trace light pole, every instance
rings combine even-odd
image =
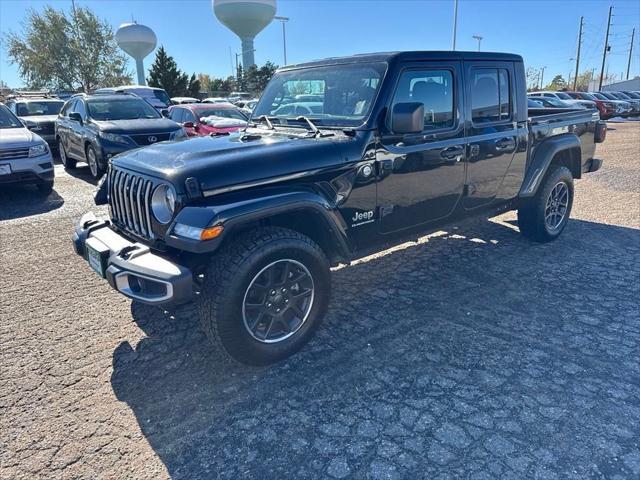
[[[457,20],[458,4],[458,0],[454,0],[454,12],[453,25],[452,46],[452,50],[454,51],[456,50],[456,46],[457,24]]]
[[[289,21],[289,17],[279,16],[274,16],[274,19],[281,21],[282,27],[283,43],[284,65],[287,65],[287,59],[286,42],[286,38],[285,23]]]
[[[477,40],[478,42],[478,53],[481,49],[481,42],[483,38],[483,36],[477,35],[473,35],[472,38]]]
[[[240,81],[239,74],[238,65],[239,67],[238,58],[240,57],[245,53],[255,52],[256,50],[254,49],[250,49],[252,50],[245,50],[239,53],[235,53],[235,57],[236,75],[236,79],[238,83]]]

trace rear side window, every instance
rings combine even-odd
[[[407,70],[401,74],[392,105],[394,106],[399,103],[414,102],[423,103],[425,115],[424,122],[424,130],[431,130],[449,128],[453,127],[455,119],[453,77],[451,70]]]
[[[179,108],[174,108],[171,110],[170,119],[178,123],[182,123],[183,113],[183,109]]]
[[[479,124],[510,120],[511,104],[509,75],[507,69],[497,69],[479,68],[471,70],[471,91],[472,117],[473,123]]]

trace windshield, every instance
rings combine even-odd
[[[245,121],[247,120],[246,116],[237,110],[231,109],[201,108],[203,109],[194,109],[194,113],[200,118],[211,116],[215,116],[219,117],[237,119]]]
[[[15,128],[23,128],[24,126],[17,117],[13,115],[13,114],[8,108],[3,105],[0,105],[0,129]]]
[[[16,111],[18,116],[54,115],[58,114],[64,104],[64,101],[29,101],[31,102],[17,103],[16,106]]]
[[[87,101],[89,115],[92,119],[100,121],[115,120],[123,120],[160,118],[159,113],[144,100],[134,98],[112,99],[101,99],[95,98]]]
[[[617,98],[610,93],[606,93],[604,92],[600,94],[604,96],[608,99],[613,100],[618,100]]]
[[[387,64],[349,64],[306,68],[276,73],[253,111],[252,119],[265,115],[274,121],[284,124],[295,122],[299,116],[306,116],[319,126],[348,126],[355,127],[363,124],[373,105]]]
[[[556,92],[557,97],[563,100],[572,100],[572,97],[566,93],[562,92]]]
[[[600,93],[596,92],[595,92],[590,95],[592,95],[596,98],[600,100],[607,100],[609,99]]]
[[[588,93],[582,92],[580,92],[580,94],[581,98],[592,101],[596,99],[593,95]]]

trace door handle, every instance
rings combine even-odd
[[[496,149],[501,150],[505,150],[515,148],[516,143],[514,139],[512,138],[503,138],[501,139],[496,141]]]
[[[464,153],[464,146],[453,146],[445,149],[441,151],[441,157],[449,160],[456,159],[458,162]]]

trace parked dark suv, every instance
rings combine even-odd
[[[108,161],[113,156],[128,150],[162,141],[187,137],[184,129],[174,122],[161,116],[154,108],[138,96],[124,93],[116,94],[97,94],[93,95],[81,94],[72,97],[63,107],[56,121],[56,138],[62,163],[68,169],[75,168],[77,161],[87,161],[93,178],[99,178],[106,169]]]
[[[55,122],[60,111],[65,101],[44,92],[22,92],[21,94],[9,98],[5,103],[12,113],[18,117],[27,128],[38,135],[48,143],[50,147],[56,147],[55,134]]]

